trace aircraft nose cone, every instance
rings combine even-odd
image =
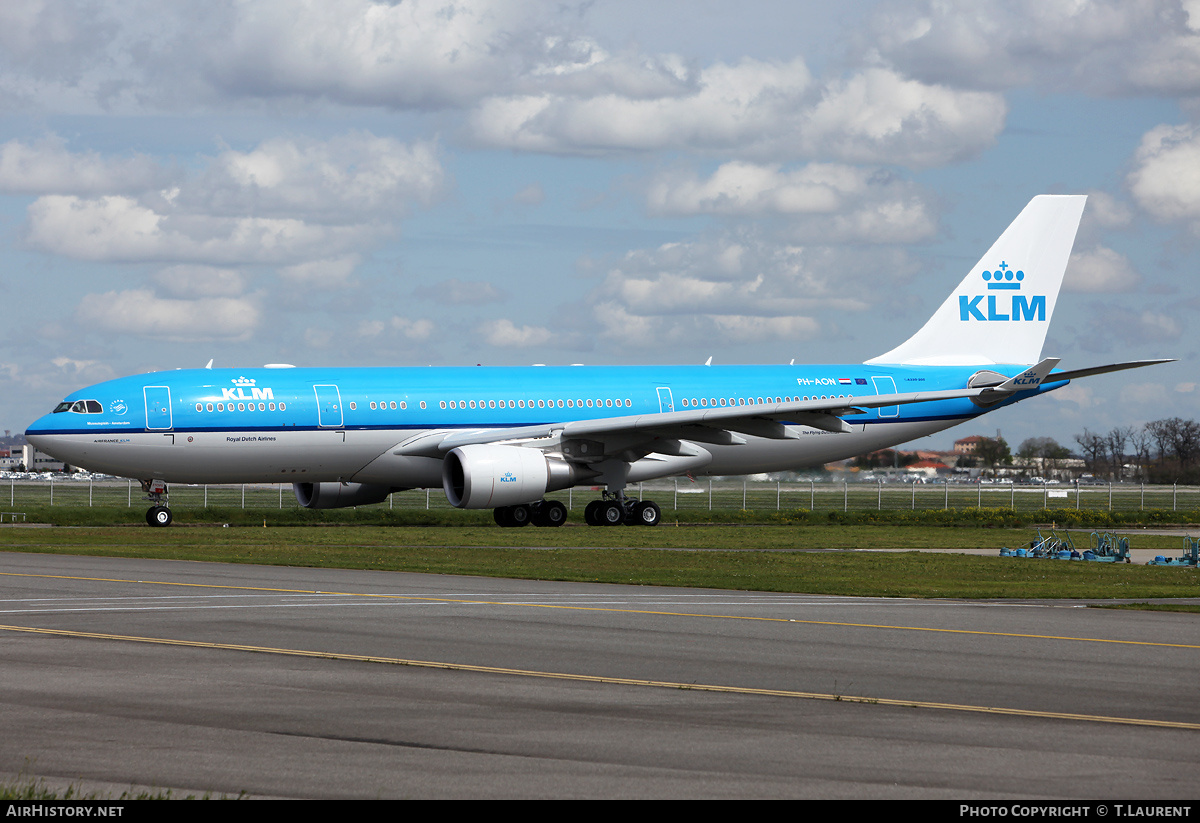
[[[54,431],[50,424],[49,414],[36,420],[27,427],[25,434],[27,438],[39,436]]]
[[[53,415],[45,415],[29,425],[25,432],[26,440],[38,450],[49,454],[60,439],[57,435],[58,429],[61,424]]]

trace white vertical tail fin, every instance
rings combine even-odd
[[[1034,197],[918,333],[893,350],[865,362],[869,364],[949,365],[1033,364],[1038,362],[1087,196],[1042,195]]]

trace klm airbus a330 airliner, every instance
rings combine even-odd
[[[1087,376],[1166,361],[1136,361],[1062,372],[1056,358],[1041,359],[1041,351],[1084,205],[1084,196],[1035,197],[920,330],[894,350],[859,365],[441,368],[266,368],[178,370],[112,380],[73,393],[27,429],[27,439],[40,450],[76,467],[138,479],[153,505],[146,515],[150,525],[168,526],[167,483],[292,482],[300,504],[313,508],[339,508],[382,502],[394,491],[441,486],[454,507],[492,509],[500,526],[562,525],[568,514],[561,502],[544,500],[545,493],[583,484],[604,487],[601,498],[588,503],[584,518],[590,525],[658,524],[658,506],[626,496],[628,483],[683,474],[732,475],[812,467],[922,437]]]

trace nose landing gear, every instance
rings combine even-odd
[[[170,525],[173,519],[172,513],[168,506],[168,496],[167,485],[162,480],[142,480],[140,483],[142,490],[147,493],[145,499],[155,504],[146,512],[146,522],[153,527],[164,527]]]

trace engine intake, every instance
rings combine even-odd
[[[448,453],[443,462],[443,487],[448,501],[456,507],[471,509],[493,508],[538,501],[548,492],[568,488],[597,473],[591,470],[547,456],[537,449],[514,446],[479,444],[459,447]]]

